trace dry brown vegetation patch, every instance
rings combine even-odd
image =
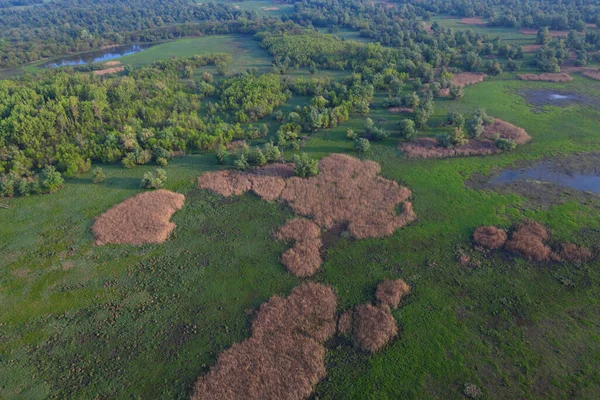
[[[114,60],[116,61],[109,61],[104,63],[103,65],[108,67],[112,67],[117,66],[122,64],[120,63],[122,62]]]
[[[388,112],[395,114],[400,113],[410,113],[414,111],[410,108],[404,107],[389,107],[388,110]]]
[[[234,345],[219,356],[216,364],[207,375],[200,377],[195,385],[193,400],[228,399],[304,399],[309,397],[314,387],[325,376],[325,348],[322,343],[334,334],[336,322],[335,314],[337,303],[336,296],[331,288],[315,283],[306,283],[294,289],[287,298],[275,296],[262,305],[252,326],[252,337],[244,342]]]
[[[92,231],[96,240],[96,245],[115,244],[128,244],[139,245],[147,243],[163,243],[175,228],[176,224],[170,222],[171,216],[184,205],[185,195],[160,189],[155,191],[141,193],[124,201],[97,217],[92,227]]]
[[[300,218],[287,221],[285,225],[279,230],[276,236],[278,240],[293,241],[293,246],[282,254],[281,259],[282,264],[293,274],[299,277],[305,277],[312,276],[320,267],[323,261],[320,255],[320,250],[322,246],[321,233],[319,226],[308,220]]]
[[[487,23],[486,21],[479,17],[472,17],[470,18],[462,18],[459,22],[463,24],[474,25],[486,25]]]
[[[536,52],[544,46],[537,44],[531,44],[529,45],[524,45],[523,48],[523,52],[526,53],[534,53]]]
[[[495,144],[496,136],[502,138],[514,140],[517,145],[521,145],[531,140],[531,138],[525,130],[507,122],[495,118],[493,123],[486,125],[480,139],[470,139],[463,145],[452,147],[441,147],[436,138],[420,138],[410,142],[404,142],[399,145],[399,149],[409,158],[438,158],[457,157],[481,155],[490,155],[502,152]]]
[[[386,345],[397,335],[398,331],[396,322],[388,307],[377,307],[370,304],[364,304],[356,307],[353,316],[353,332],[356,345],[362,349],[374,353],[381,349]]]
[[[568,82],[574,80],[571,76],[565,72],[561,72],[559,73],[553,73],[531,74],[519,74],[517,75],[519,79],[527,81],[534,81],[555,82],[557,83],[562,82]]]
[[[454,74],[452,78],[452,82],[454,85],[463,87],[469,85],[479,83],[484,81],[485,77],[487,77],[486,73],[475,72],[460,72],[455,74]]]
[[[336,224],[348,222],[348,231],[356,238],[380,237],[390,235],[397,229],[417,219],[411,203],[407,201],[412,193],[407,188],[399,186],[397,182],[378,176],[380,169],[379,165],[372,161],[362,161],[346,155],[334,154],[320,160],[320,174],[307,179],[295,177],[288,179],[281,196],[292,208],[298,214],[312,217],[315,222],[326,229],[332,229]],[[396,207],[403,202],[403,209],[400,215],[396,215]]]
[[[489,249],[498,249],[504,246],[506,242],[507,238],[507,234],[505,230],[498,228],[494,226],[479,226],[474,232],[473,238],[476,244],[482,247]]]
[[[287,202],[296,213],[313,219],[315,223],[326,229],[332,229],[336,224],[347,223],[349,231],[355,238],[381,237],[389,235],[416,219],[411,203],[407,201],[412,193],[407,188],[399,186],[397,182],[378,176],[381,167],[373,161],[362,161],[343,154],[334,154],[320,160],[320,174],[309,178],[294,177],[294,168],[292,164],[277,164],[255,169],[249,172],[227,171],[208,172],[198,178],[199,188],[212,190],[224,196],[239,195],[251,190],[264,199],[269,200],[281,199]],[[396,207],[403,203],[403,211],[396,215]]]
[[[598,70],[588,70],[581,71],[581,75],[596,80],[600,80],[600,71]]]
[[[561,246],[561,250],[559,254],[559,258],[566,261],[574,262],[579,263],[583,263],[590,260],[593,256],[592,251],[584,247],[576,245],[572,243],[563,243]]]
[[[99,76],[116,73],[124,71],[124,67],[122,66],[117,67],[107,68],[105,69],[93,71],[93,74]]]
[[[549,32],[552,37],[564,37],[568,36],[569,32],[570,31],[564,31],[550,30]],[[534,29],[522,28],[520,30],[519,28],[519,33],[527,35],[537,35],[538,30]]]
[[[398,307],[402,298],[410,293],[410,286],[403,280],[399,279],[397,280],[387,280],[383,281],[377,286],[376,293],[376,298],[379,304],[383,306],[387,306],[393,309]]]
[[[352,327],[353,323],[352,312],[351,310],[348,310],[343,313],[340,316],[338,320],[337,329],[338,333],[344,335],[348,335],[352,333]]]
[[[540,223],[532,221],[526,221],[518,226],[516,230],[512,234],[510,239],[506,244],[506,250],[517,253],[530,260],[539,261],[544,261],[549,259],[552,253],[550,247],[544,244],[544,241],[548,240],[550,236],[546,228]]]

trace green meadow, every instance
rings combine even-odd
[[[466,88],[462,100],[435,99],[436,112],[421,135],[434,135],[449,109],[469,114],[482,106],[491,115],[525,128],[534,140],[511,152],[493,156],[435,160],[406,159],[398,150],[398,122],[407,116],[389,113],[382,105],[385,93],[378,93],[369,115],[393,134],[388,139],[372,143],[371,151],[362,156],[380,163],[383,176],[411,188],[418,221],[383,239],[355,240],[342,235],[327,248],[324,265],[313,279],[335,288],[340,312],[372,300],[376,284],[386,278],[404,278],[414,290],[403,306],[393,312],[400,326],[400,336],[382,352],[373,355],[360,352],[339,337],[327,343],[327,378],[316,387],[315,399],[461,398],[466,381],[481,387],[485,398],[595,398],[600,391],[600,264],[534,263],[499,252],[486,255],[472,249],[472,229],[484,223],[507,227],[529,217],[548,225],[554,239],[594,247],[600,242],[600,202],[567,201],[547,207],[535,207],[516,194],[474,190],[465,185],[470,177],[514,165],[576,152],[600,151],[598,131],[599,110],[589,105],[533,109],[520,94],[525,89],[547,88],[600,96],[600,82],[576,76],[573,82],[558,84],[519,81],[513,74],[504,74]],[[221,352],[248,337],[251,315],[273,294],[285,295],[302,280],[289,275],[278,259],[286,246],[273,238],[273,231],[295,215],[283,204],[265,202],[251,194],[226,199],[195,187],[195,179],[204,172],[218,168],[213,154],[195,154],[172,160],[167,167],[167,189],[186,194],[186,206],[172,217],[177,226],[171,239],[162,245],[95,245],[90,229],[95,216],[138,192],[141,176],[157,167],[149,165],[124,170],[120,165],[102,165],[108,180],[94,185],[91,173],[67,181],[64,189],[54,194],[5,200],[9,207],[0,211],[0,398],[127,398],[188,399],[194,380],[209,370]],[[232,52],[236,71],[252,67],[270,70],[270,57],[251,37],[219,36],[177,40],[120,59],[124,64],[143,65],[161,58],[212,52]],[[340,127],[312,134],[301,150],[319,158],[332,153],[356,154],[345,130],[363,131],[365,117],[354,115]],[[462,266],[456,259],[460,251],[469,255],[476,266]],[[293,98],[285,109],[305,103],[307,98]],[[242,2],[239,6],[258,7],[261,2]],[[266,118],[273,134],[277,127],[270,116]]]

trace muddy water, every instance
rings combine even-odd
[[[546,89],[537,89],[533,90],[524,90],[521,94],[526,100],[527,102],[536,107],[543,107],[549,105],[560,107],[566,107],[573,104],[588,105],[600,109],[600,98],[571,92]]]
[[[489,182],[491,186],[504,186],[516,181],[524,181],[531,180],[549,183],[578,190],[600,194],[600,175],[592,173],[566,173],[553,168],[551,162],[545,161],[524,169],[513,169],[505,170]]]

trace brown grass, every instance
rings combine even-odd
[[[559,73],[553,73],[531,74],[518,74],[517,77],[522,80],[529,81],[534,81],[555,82],[557,83],[562,82],[568,82],[574,79],[568,74],[564,72]]]
[[[589,249],[570,243],[563,243],[561,246],[561,250],[559,254],[560,259],[567,261],[578,263],[583,263],[590,260],[594,254]]]
[[[278,7],[261,7],[263,10],[268,11],[273,11],[280,10],[280,8]]]
[[[293,246],[282,254],[281,259],[282,264],[287,268],[289,272],[299,277],[306,277],[314,275],[320,267],[322,263],[322,259],[320,255],[320,250],[322,246],[321,234],[319,226],[308,220],[300,218],[289,220],[279,231],[276,236],[278,240],[293,241]]]
[[[99,76],[116,73],[124,71],[124,67],[122,66],[118,67],[106,68],[107,69],[93,71],[93,74]]]
[[[504,246],[506,242],[507,238],[507,234],[505,230],[498,228],[494,226],[479,226],[474,232],[473,237],[476,244],[484,248],[491,249],[498,249]]]
[[[388,110],[388,112],[396,114],[399,113],[410,113],[414,111],[410,108],[404,107],[389,107]]]
[[[357,306],[353,314],[353,332],[356,345],[362,349],[374,353],[381,349],[391,341],[397,334],[398,330],[396,322],[388,307],[377,307],[370,304],[365,304]]]
[[[484,131],[481,136],[484,139],[495,139],[496,134],[501,138],[514,140],[517,145],[521,145],[529,142],[531,138],[524,129],[523,129],[505,121],[495,118],[493,123],[489,125],[485,126]]]
[[[269,200],[280,199],[286,201],[297,214],[312,218],[316,224],[328,230],[341,223],[348,223],[349,231],[355,238],[380,237],[390,235],[396,230],[415,220],[416,216],[408,199],[412,193],[407,188],[399,186],[396,182],[378,176],[380,169],[377,163],[370,161],[362,161],[343,154],[333,154],[319,161],[320,173],[316,176],[306,179],[293,176],[294,169],[292,164],[275,164],[248,172],[228,171],[207,172],[198,178],[198,186],[203,189],[209,189],[224,196],[239,195],[251,190],[264,199]],[[404,202],[402,214],[396,215],[396,207]]]
[[[380,237],[390,235],[397,229],[406,225],[416,219],[411,203],[406,202],[412,193],[407,188],[399,186],[397,182],[377,176],[380,171],[379,165],[372,161],[362,161],[346,155],[334,154],[321,160],[319,164],[321,173],[316,176],[306,179],[295,177],[288,179],[281,196],[292,208],[298,214],[311,217],[320,226],[329,229],[340,223],[348,223],[348,231],[357,238]],[[400,215],[396,215],[396,206],[403,203],[403,210]]]
[[[524,45],[523,48],[523,52],[526,53],[534,53],[536,52],[544,46],[537,44],[531,44],[529,45]]]
[[[175,224],[169,221],[175,212],[183,207],[185,199],[184,195],[160,189],[155,191],[141,193],[113,207],[98,217],[93,224],[92,229],[97,245],[112,244],[127,244],[140,245],[146,243],[163,243],[175,228]]]
[[[399,279],[397,280],[387,280],[383,281],[377,286],[376,293],[376,298],[379,305],[387,306],[393,309],[397,308],[399,306],[401,299],[410,293],[410,286],[404,281]]]
[[[516,230],[512,234],[510,239],[506,244],[506,250],[516,253],[530,260],[539,261],[544,261],[550,258],[552,251],[544,242],[549,239],[549,234],[546,228],[540,223],[532,221],[526,221],[518,226]]]
[[[596,80],[600,80],[600,71],[598,70],[583,70],[585,71],[581,71],[581,75]]]
[[[454,85],[463,87],[469,85],[478,83],[483,82],[487,75],[483,73],[475,72],[461,72],[454,74],[452,78],[452,82]]]
[[[461,24],[476,25],[486,25],[487,23],[486,21],[479,17],[473,17],[471,18],[463,18],[459,21]]]
[[[121,65],[121,62],[119,61],[113,60],[115,61],[109,61],[104,63],[103,65],[108,67],[112,67],[116,66]]]
[[[262,305],[252,327],[253,337],[239,344],[235,344],[219,356],[216,364],[207,375],[201,376],[196,383],[192,400],[233,399],[304,399],[310,396],[314,387],[325,375],[325,348],[322,343],[335,332],[335,322],[336,298],[331,288],[315,283],[307,283],[294,289],[288,298],[275,296]]]

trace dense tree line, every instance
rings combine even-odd
[[[29,6],[39,4],[41,4],[45,1],[41,0],[0,0],[0,9],[15,7]]]
[[[256,137],[258,128],[231,123],[217,117],[200,118],[201,99],[221,93],[225,100],[229,96],[241,96],[232,88],[238,88],[233,80],[226,80],[223,85],[216,85],[208,73],[199,82],[189,78],[188,70],[229,60],[230,55],[206,55],[158,62],[146,67],[135,69],[121,76],[104,77],[60,71],[48,71],[36,76],[27,76],[18,80],[0,80],[0,175],[3,181],[8,179],[14,182],[35,180],[35,171],[51,164],[68,176],[88,171],[91,161],[110,163],[121,161],[125,168],[154,161],[163,166],[174,153],[212,149],[219,143],[226,143],[232,140]],[[280,76],[265,76],[265,85],[239,88],[242,98],[259,97],[270,86],[277,87]],[[282,88],[278,91],[277,104],[281,104],[288,95]],[[236,80],[262,79],[244,77]]]
[[[3,28],[0,32],[0,67],[9,67],[44,58],[79,51],[94,49],[109,45],[170,39],[187,35],[238,32],[242,33],[247,32],[254,33],[259,23],[256,13],[241,10],[222,4],[195,5],[185,0],[175,0],[166,2],[157,0],[54,0],[42,5],[26,9],[0,9],[0,24]]]

